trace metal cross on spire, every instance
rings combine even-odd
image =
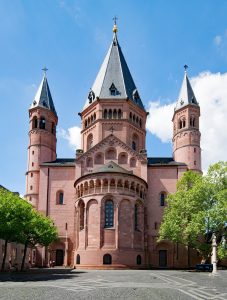
[[[113,134],[114,128],[112,125],[109,130],[111,131],[111,134]]]
[[[113,17],[114,25],[116,25],[116,21],[118,20],[118,17],[116,16]]]
[[[119,17],[115,16],[113,18],[114,24],[113,28],[113,32],[116,34],[118,30],[117,27],[116,23],[118,18]]]
[[[184,67],[186,73],[188,68],[188,65],[185,64]]]
[[[41,70],[44,71],[44,75],[46,78],[46,74],[48,70],[46,66]]]

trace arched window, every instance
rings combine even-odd
[[[164,192],[161,192],[160,195],[160,206],[165,206],[165,200],[166,196]]]
[[[129,115],[130,121],[132,121],[132,115],[131,111]]]
[[[87,119],[85,121],[85,128],[88,126]]]
[[[83,201],[81,201],[79,205],[79,226],[80,230],[83,230],[84,228],[84,217],[85,205]]]
[[[38,127],[38,121],[36,115],[32,120],[32,129],[34,129]]]
[[[136,167],[136,158],[132,157],[130,160],[130,167]]]
[[[110,254],[105,254],[103,257],[103,264],[110,264],[108,265],[112,264],[112,258]]]
[[[135,204],[134,209],[134,229],[137,230],[138,230],[138,204]]]
[[[89,134],[87,138],[87,150],[88,150],[93,147],[93,135],[91,134]]]
[[[97,153],[95,157],[94,163],[97,164],[104,164],[104,157],[103,153],[99,152],[101,153]]]
[[[133,122],[135,122],[135,115],[133,115]]]
[[[77,254],[76,259],[76,264],[80,264],[80,256],[81,255]]]
[[[140,118],[139,122],[139,126],[142,127],[142,120]]]
[[[116,149],[114,148],[109,148],[106,150],[105,157],[107,159],[116,159]]]
[[[105,109],[104,112],[103,116],[105,120],[106,119],[107,119],[108,116],[107,109]]]
[[[117,111],[118,110],[114,109],[113,114],[113,118],[116,119],[117,117]]]
[[[118,112],[118,119],[121,119],[122,115],[121,109],[119,109]]]
[[[63,205],[64,203],[64,193],[62,191],[58,191],[56,197],[57,195],[56,200],[56,204]]]
[[[111,119],[112,119],[112,109],[109,109],[108,118]]]
[[[141,255],[137,255],[136,261],[137,263],[137,265],[141,265],[142,261]]]
[[[86,161],[86,166],[90,168],[94,167],[93,166],[93,161],[92,157],[88,157]]]
[[[44,117],[43,116],[40,120],[40,124],[39,125],[40,129],[45,129],[46,123],[46,122]]]
[[[94,122],[96,119],[96,113],[94,113]]]
[[[139,140],[138,135],[134,133],[132,137],[132,149],[136,151],[138,151]]]
[[[136,151],[136,142],[134,141],[132,141],[132,149]]]
[[[105,228],[110,228],[114,226],[114,205],[112,200],[107,200],[105,203]]]
[[[127,153],[123,152],[119,154],[118,159],[118,164],[127,164],[127,162],[128,158]]]

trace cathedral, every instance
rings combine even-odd
[[[51,260],[56,265],[71,266],[77,268],[182,268],[195,265],[200,259],[195,251],[167,241],[157,242],[158,233],[168,194],[176,192],[176,183],[186,170],[201,172],[201,156],[199,122],[200,108],[185,70],[181,89],[173,113],[173,154],[169,157],[148,157],[146,146],[146,120],[148,115],[130,72],[119,43],[116,23],[113,29],[113,38],[108,51],[80,113],[81,121],[81,149],[77,149],[74,158],[57,158],[56,147],[56,132],[58,118],[45,71],[41,83],[29,109],[29,125],[28,168],[26,174],[26,199],[39,211],[53,220],[58,229],[60,239],[47,248],[38,247],[35,254],[35,265],[40,266],[48,265]],[[190,263],[188,259],[190,251]]]

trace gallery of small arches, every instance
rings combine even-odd
[[[46,120],[45,117],[43,117],[37,118],[35,115],[32,120],[32,129],[39,129],[46,130],[47,128]],[[51,122],[51,127],[50,129],[53,134],[56,132],[56,126],[54,122]]]
[[[187,121],[185,116],[182,116],[179,121],[178,124],[178,129],[181,129],[186,127],[187,125]],[[196,127],[196,118],[194,116],[190,116],[189,121],[189,122],[188,126],[192,127]]]
[[[122,165],[128,165],[132,168],[136,167],[137,163],[137,161],[136,157],[129,157],[128,153],[126,152],[120,152],[117,156],[117,152],[114,147],[110,147],[104,152],[98,152],[93,156],[95,157],[89,156],[85,159],[85,166],[83,161],[82,166],[83,167],[85,167],[92,168],[94,164],[97,165],[103,165],[106,159],[107,160],[112,160],[116,161],[117,159],[117,164]],[[138,143],[139,143],[137,135],[135,135],[134,137],[133,135],[132,146],[133,150],[136,150],[138,147]],[[91,134],[90,133],[87,139],[87,146],[89,150],[93,145],[93,135]]]
[[[100,194],[108,192],[112,192],[113,193],[115,192],[120,194],[122,193],[132,195],[137,197],[141,199],[145,199],[146,197],[146,189],[145,185],[139,183],[135,180],[131,179],[122,179],[120,175],[119,178],[115,177],[111,178],[101,178],[86,180],[76,185],[76,194],[77,198],[83,197],[89,195],[96,194]]]

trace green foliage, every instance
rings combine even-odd
[[[227,162],[221,162],[211,165],[206,176],[190,171],[185,172],[181,179],[178,181],[176,193],[168,196],[167,201],[168,204],[164,212],[163,221],[160,228],[158,241],[165,239],[183,244],[191,247],[197,250],[204,258],[208,258],[211,253],[211,243],[209,239],[207,239],[208,233],[213,232],[220,236],[224,235],[226,231],[227,219]],[[220,246],[219,255],[223,257],[223,251]]]
[[[25,245],[24,258],[23,256],[22,270],[23,268],[26,252],[28,246],[34,246],[38,244],[43,246],[47,246],[58,238],[57,230],[53,223],[49,218],[42,215],[33,208],[27,201],[22,199],[17,195],[4,189],[0,189],[0,239],[6,240],[6,246],[8,242],[17,242]],[[4,270],[4,260],[2,268]]]

